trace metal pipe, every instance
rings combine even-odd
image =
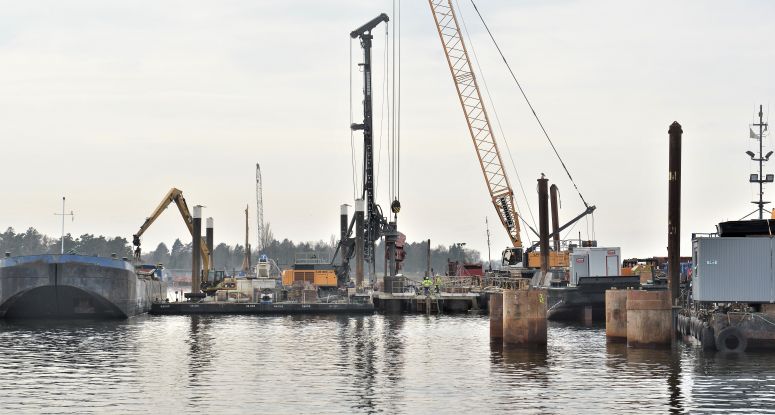
[[[426,276],[431,276],[432,269],[431,262],[431,241],[429,238],[427,241],[427,259]]]
[[[548,179],[542,174],[538,181],[539,213],[540,252],[541,264],[541,269],[542,273],[548,272],[549,266],[549,220],[548,197]]]
[[[552,234],[554,245],[554,249],[556,252],[560,252],[560,247],[559,220],[559,215],[558,211],[559,207],[558,200],[558,188],[554,183],[550,187],[550,200],[551,208],[552,230]]]
[[[355,202],[355,217],[356,225],[355,223],[356,231],[355,241],[356,253],[356,288],[361,288],[363,284],[364,274],[364,244],[364,203],[363,199],[357,199]]]
[[[348,205],[343,203],[340,207],[340,241],[344,241],[347,239],[348,231],[348,223],[349,225],[348,216]]]
[[[671,293],[671,304],[676,305],[679,297],[680,253],[680,224],[681,202],[681,152],[682,130],[681,125],[677,122],[673,122],[669,128],[669,183],[668,206],[668,273],[669,285]]]
[[[206,218],[206,243],[209,253],[209,260],[210,270],[214,269],[213,256],[214,245],[214,222],[212,217]]]
[[[201,229],[202,207],[198,205],[193,207],[193,229],[192,266],[191,285],[192,283],[191,292],[194,293],[199,293],[201,284]]]

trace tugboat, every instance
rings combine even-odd
[[[155,266],[137,270],[127,258],[111,258],[77,255],[50,255],[10,256],[0,259],[0,318],[126,318],[148,312],[153,302],[167,299],[167,285],[158,278]]]

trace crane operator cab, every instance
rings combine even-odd
[[[523,253],[523,248],[512,247],[504,249],[502,256],[502,266],[522,266],[524,254]]]

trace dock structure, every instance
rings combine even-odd
[[[427,295],[423,294],[409,293],[391,293],[379,292],[374,294],[373,301],[377,310],[388,313],[413,313],[436,314],[447,312],[460,312],[477,311],[481,309],[480,304],[482,293],[478,292],[453,293],[447,292],[431,293]]]
[[[151,306],[150,315],[181,315],[204,314],[227,314],[272,315],[297,314],[372,314],[375,309],[373,304],[366,303],[248,303],[201,302],[177,302],[173,303],[156,303]]]

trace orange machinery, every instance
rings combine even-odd
[[[333,265],[328,260],[323,258],[318,253],[305,253],[297,255],[292,268],[284,270],[282,276],[282,282],[284,286],[290,286],[298,282],[309,283],[314,285],[319,288],[337,288],[337,276]]]

